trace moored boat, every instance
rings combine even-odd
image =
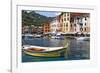
[[[77,37],[74,39],[78,40],[89,41],[90,39],[90,37]]]
[[[47,47],[33,46],[29,46],[25,45],[27,46],[23,46],[23,52],[28,55],[42,57],[57,57],[64,56],[64,54],[66,51],[68,47],[68,45],[65,46],[67,47]]]
[[[60,35],[54,35],[56,36],[51,36],[52,39],[64,39],[64,37]]]

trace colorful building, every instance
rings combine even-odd
[[[83,32],[86,33],[90,33],[90,17],[89,16],[85,16],[83,20],[84,20],[83,24],[84,22],[83,27]]]
[[[58,31],[59,29],[58,25],[58,21],[56,17],[50,24],[50,32],[55,34],[56,33],[60,32]]]
[[[75,33],[80,33],[81,35],[81,33],[85,34],[90,32],[90,18],[88,13],[78,13],[80,14],[76,13],[72,13],[72,17],[71,15],[72,19],[71,24],[72,29],[70,30]]]
[[[46,34],[50,33],[50,22],[45,22],[43,25],[43,33]]]
[[[83,34],[81,33],[86,34],[90,33],[90,17],[89,13],[80,13],[66,12],[62,12],[61,14],[56,17],[53,21],[49,22],[45,22],[43,25],[43,33],[53,33],[68,34],[76,34],[74,33]]]
[[[70,31],[70,13],[68,12],[64,12],[63,15],[63,24],[62,25],[63,33],[69,33]]]
[[[28,33],[29,33],[29,26],[22,26],[22,32],[23,34]]]
[[[70,33],[70,13],[68,12],[62,12],[58,17],[59,22],[59,26],[60,30],[59,28],[60,32],[65,33]]]
[[[62,26],[63,28],[63,19],[62,12],[58,17],[57,15],[58,25],[58,32],[62,33],[63,29]]]

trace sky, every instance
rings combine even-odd
[[[36,13],[40,13],[38,14],[43,15],[49,17],[54,17],[60,14],[61,12],[48,11],[36,11]]]

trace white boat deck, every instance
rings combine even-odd
[[[29,45],[25,45],[24,44],[23,49],[33,48],[44,49],[46,50],[44,51],[49,51],[58,50],[63,48],[65,47],[45,47],[37,46]]]

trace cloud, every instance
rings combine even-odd
[[[27,13],[30,13],[32,11],[28,10],[27,9]]]
[[[61,14],[61,12],[56,12],[55,15],[57,16]]]

